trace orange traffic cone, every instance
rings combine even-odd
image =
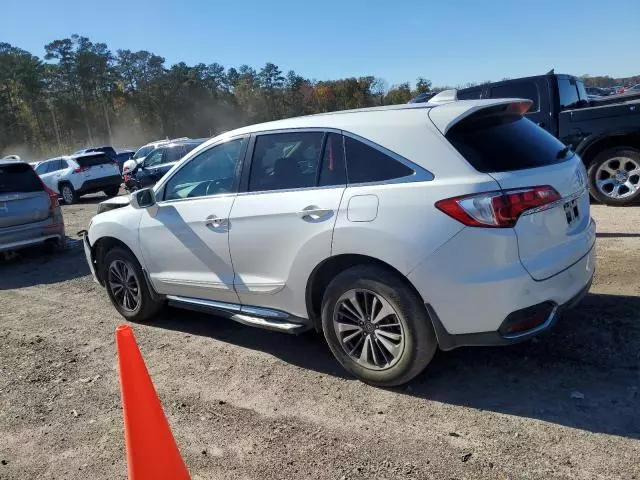
[[[129,480],[157,480],[168,479],[175,480],[190,479],[188,471],[176,444],[154,387],[138,347],[130,325],[119,325],[116,330],[116,343],[118,352],[120,380],[121,388]]]

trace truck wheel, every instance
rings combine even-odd
[[[433,327],[422,301],[408,286],[391,272],[376,266],[363,266],[351,267],[337,275],[331,282],[324,293],[322,305],[322,324],[324,335],[333,354],[346,370],[364,382],[379,386],[388,387],[400,385],[409,381],[421,372],[431,360],[437,348],[437,341]]]
[[[589,188],[593,197],[603,204],[617,206],[629,205],[640,199],[640,151],[630,147],[616,147],[600,152],[589,165],[588,172]]]
[[[71,184],[67,183],[64,183],[59,186],[59,191],[62,198],[65,203],[69,205],[74,203],[77,199],[77,195]]]

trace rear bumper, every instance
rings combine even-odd
[[[588,289],[595,271],[595,244],[574,264],[550,278],[540,281],[534,280],[520,263],[514,232],[505,231],[479,232],[461,232],[439,249],[407,276],[421,295],[431,315],[441,348],[449,349],[464,345],[503,345],[523,340],[551,327],[560,311],[579,300]],[[545,309],[545,305],[555,307],[545,322],[522,322],[532,325],[504,338],[499,331],[507,332],[505,320],[520,316],[522,310],[537,306]]]
[[[495,331],[453,335],[449,334],[432,307],[427,304],[426,307],[433,324],[440,348],[446,351],[465,346],[503,346],[522,342],[532,338],[552,328],[564,310],[571,308],[577,304],[588,292],[592,284],[593,276],[592,276],[585,287],[577,294],[562,305],[556,305],[543,323],[533,328],[514,335],[503,335],[497,330]]]
[[[81,194],[88,193],[99,191],[103,189],[115,187],[119,187],[122,182],[122,177],[119,175],[113,175],[105,177],[86,181],[76,190]]]
[[[61,223],[55,223],[51,218],[35,224],[29,224],[11,228],[4,228],[0,229],[0,252],[12,250],[16,250],[40,244],[50,240],[62,240],[65,235],[64,222],[63,224],[61,214],[55,217]]]

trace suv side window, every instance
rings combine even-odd
[[[39,175],[42,175],[48,173],[53,162],[45,162],[40,164],[35,168],[35,172]]]
[[[344,151],[343,136],[335,133],[329,133],[326,138],[323,156],[319,174],[319,186],[346,185],[346,173],[344,157]]]
[[[321,155],[323,132],[292,132],[290,133],[268,134],[259,135],[255,142],[249,181],[249,191],[265,191],[311,187],[315,187],[318,165]]]
[[[525,81],[523,82],[511,82],[506,84],[495,86],[490,89],[490,98],[522,98],[531,100],[533,103],[528,113],[538,112],[539,108],[539,94],[537,86],[533,81]]]
[[[345,136],[345,145],[347,164],[347,176],[349,184],[373,182],[383,181],[412,175],[414,172],[411,168],[399,162],[390,156],[381,151],[353,138]]]
[[[160,148],[153,151],[150,155],[146,157],[143,163],[145,168],[155,166],[164,163],[163,159],[164,155],[166,149]]]
[[[166,184],[165,189],[164,200],[173,200],[236,192],[239,167],[242,160],[247,142],[247,138],[237,138],[212,147],[200,153],[189,161],[172,176]]]

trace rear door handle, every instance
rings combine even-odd
[[[207,226],[214,228],[219,228],[228,226],[229,222],[230,221],[226,218],[219,218],[215,215],[210,215],[204,220],[204,224]]]
[[[333,214],[333,210],[327,209],[323,209],[314,205],[311,205],[304,208],[300,213],[301,218],[306,221],[316,221],[324,219],[325,217],[328,218]]]

